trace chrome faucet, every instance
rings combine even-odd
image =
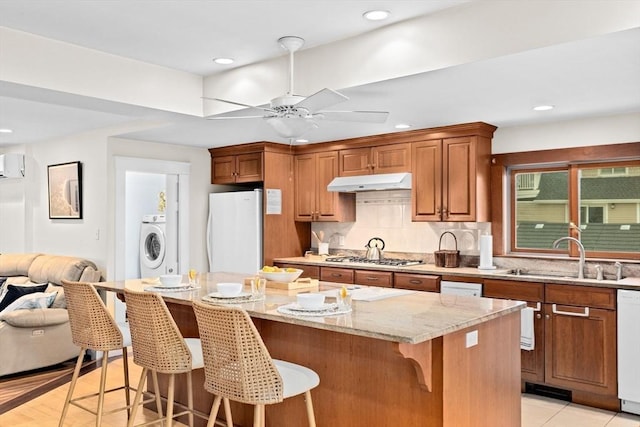
[[[614,265],[616,269],[616,280],[622,280],[622,264],[619,262],[615,262]]]
[[[558,248],[560,242],[565,241],[565,240],[574,242],[578,246],[579,250],[578,279],[584,279],[585,254],[585,249],[581,241],[573,237],[561,237],[553,242],[553,248]]]

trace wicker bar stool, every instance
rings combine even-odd
[[[207,417],[193,410],[192,370],[204,367],[200,339],[190,338],[184,339],[161,296],[151,292],[138,292],[125,289],[125,299],[131,331],[134,362],[143,368],[133,405],[132,413],[127,426],[132,427],[144,387],[148,372],[151,371],[154,382],[154,390],[158,403],[160,396],[157,379],[157,373],[169,374],[166,416],[163,416],[161,406],[158,410],[159,415],[158,419],[139,424],[141,426],[165,421],[167,427],[172,427],[174,417],[188,415],[189,425],[193,426],[194,414],[206,419]],[[187,373],[188,404],[184,411],[174,413],[175,374]]]
[[[81,350],[76,363],[72,378],[59,423],[59,427],[63,426],[70,404],[96,415],[96,426],[101,426],[103,415],[124,410],[128,410],[126,415],[130,416],[130,389],[128,369],[127,347],[131,345],[131,338],[127,325],[118,325],[108,311],[93,285],[87,283],[62,280],[62,285],[64,290],[73,341]],[[73,394],[82,365],[87,350],[99,351],[103,352],[100,384],[98,393],[91,394],[73,398]],[[106,386],[108,359],[108,351],[122,349],[124,372],[124,385],[116,388],[105,390]],[[126,406],[108,411],[103,411],[105,394],[120,390],[124,390]],[[98,396],[97,410],[80,404],[80,400]]]
[[[216,396],[209,417],[208,427],[212,427],[216,419],[221,400],[224,400],[225,414],[228,427],[233,426],[229,400],[254,405],[254,427],[265,427],[265,405],[282,402],[286,398],[304,393],[309,427],[316,427],[310,390],[319,385],[319,376],[312,370],[293,363],[272,359],[248,313],[241,308],[226,306],[217,306],[194,301],[193,306],[203,347],[203,354],[205,365],[205,389]]]

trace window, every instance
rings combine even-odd
[[[551,248],[555,239],[571,235],[581,240],[589,256],[631,258],[640,258],[640,162],[587,164],[569,164],[552,168],[513,168],[509,171],[512,197],[510,202],[511,216],[511,252],[559,252]],[[575,245],[570,245],[571,255],[577,255]]]

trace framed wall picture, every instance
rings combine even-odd
[[[76,161],[68,163],[53,165],[48,165],[48,187],[49,219],[82,219],[82,186],[81,163]]]

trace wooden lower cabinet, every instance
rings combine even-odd
[[[352,269],[333,267],[320,267],[320,280],[323,281],[350,284],[354,284],[354,270]]]
[[[364,270],[354,270],[354,281],[353,283],[362,285],[384,287],[393,287],[393,272],[387,272]]]
[[[535,310],[534,315],[535,347],[533,351],[521,350],[521,368],[523,381],[555,387],[572,391],[572,401],[611,410],[618,410],[617,390],[615,290],[605,288],[485,279],[483,293],[485,297],[523,300]]]
[[[436,292],[440,292],[440,276],[403,273],[394,273],[394,287],[396,288],[421,291]]]
[[[547,295],[544,309],[545,325],[545,382],[551,385],[609,397],[614,401],[617,393],[616,339],[617,333],[615,303],[615,290],[609,289],[562,285],[547,285]]]
[[[544,349],[545,345],[545,323],[542,311],[544,300],[544,283],[524,282],[505,280],[484,279],[483,296],[493,298],[521,300],[527,302],[527,306],[534,308],[534,340],[535,344],[533,350],[521,350],[521,372],[523,380],[539,383],[543,383],[545,378],[545,353]]]

